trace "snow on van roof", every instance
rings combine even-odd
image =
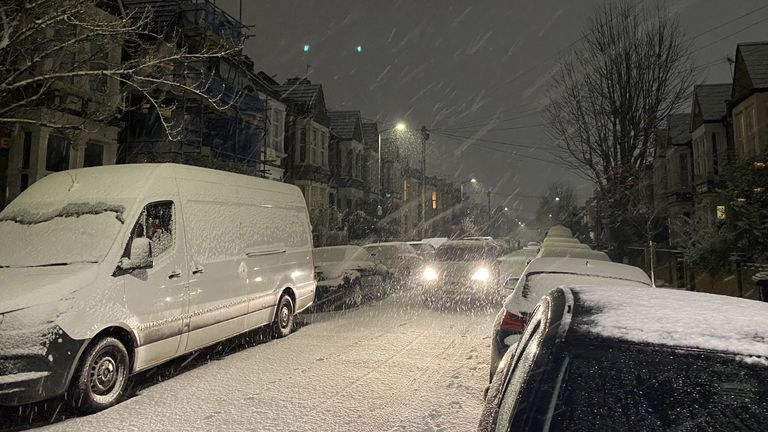
[[[697,349],[768,358],[768,303],[717,295],[660,288],[610,287],[572,287],[576,308],[571,328],[581,332],[640,343]],[[579,317],[579,310],[585,315]]]
[[[552,243],[556,243],[577,244],[581,244],[581,243],[578,239],[574,238],[560,237],[546,237],[542,243],[542,247]]]
[[[607,254],[599,251],[589,250],[567,247],[541,247],[537,256],[541,258],[552,257],[579,258],[603,261],[611,261]]]
[[[562,248],[567,249],[588,250],[592,250],[588,245],[580,243],[566,243],[556,242],[546,242],[542,245],[541,249],[553,249]]]
[[[603,261],[591,259],[560,257],[547,257],[533,259],[526,270],[526,274],[535,273],[565,273],[606,277],[630,280],[642,283],[651,286],[652,284],[647,274],[640,268],[624,264]]]

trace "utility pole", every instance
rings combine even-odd
[[[489,190],[487,191],[488,207],[488,227],[487,231],[489,236],[491,234],[492,216],[491,202],[492,192],[493,191]]]
[[[426,143],[430,136],[426,127],[422,126],[420,131],[421,133],[421,157],[422,155],[421,165],[420,200],[420,217],[422,238],[426,238],[426,163]]]

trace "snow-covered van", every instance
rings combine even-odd
[[[114,405],[123,396],[129,376],[175,357],[261,326],[270,325],[278,337],[290,334],[294,315],[314,302],[315,285],[310,224],[305,202],[298,187],[248,176],[173,164],[142,164],[87,168],[51,174],[34,184],[0,213],[0,405],[16,405],[64,394],[83,411],[96,411]]]

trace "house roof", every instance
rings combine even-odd
[[[360,111],[328,111],[331,126],[331,130],[341,138],[344,139],[354,139],[355,131],[356,127],[361,123],[361,115]]]
[[[319,84],[312,84],[309,80],[301,78],[293,78],[288,80],[282,85],[275,87],[275,90],[279,92],[285,100],[295,103],[309,106],[313,106],[320,96],[322,86]]]
[[[670,143],[673,145],[684,145],[690,141],[690,113],[684,113],[680,114],[670,114],[667,118],[667,122],[669,133]]]
[[[722,119],[727,113],[727,101],[731,98],[732,83],[724,83],[722,84],[710,84],[698,85],[694,87],[694,96],[698,102],[702,117],[704,121],[716,121]]]
[[[755,89],[764,89],[768,88],[768,42],[739,43],[737,48],[741,54],[748,71],[749,76]]]
[[[366,146],[373,147],[378,146],[379,134],[378,124],[375,122],[370,122],[368,123],[363,123],[362,126],[363,137],[365,141]]]

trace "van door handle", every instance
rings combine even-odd
[[[258,251],[246,251],[245,254],[248,257],[271,255],[286,253],[286,249],[274,249],[276,250]]]
[[[202,267],[196,267],[192,270],[192,274],[195,275],[204,273],[204,268]]]
[[[172,271],[168,276],[168,279],[173,279],[181,277],[181,271],[175,270],[176,271]]]

